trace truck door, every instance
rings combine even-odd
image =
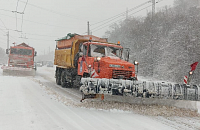
[[[79,62],[78,67],[78,75],[82,75],[82,77],[84,73],[89,73],[87,67],[88,69],[87,64],[87,59],[88,55],[87,57],[88,50],[88,46],[87,45],[83,45],[83,53],[82,57],[79,58],[79,60],[78,64]]]

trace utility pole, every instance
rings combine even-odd
[[[88,29],[87,33],[88,31],[88,35],[90,35],[89,23],[89,20],[87,23]]]
[[[155,4],[156,4],[155,0],[152,0],[152,23],[154,21],[155,9]]]
[[[7,37],[7,49],[9,49],[9,32],[8,30]]]

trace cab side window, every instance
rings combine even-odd
[[[87,55],[87,46],[85,45],[83,45],[83,55]]]

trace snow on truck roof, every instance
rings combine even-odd
[[[76,35],[77,35],[79,34],[74,34],[68,33],[67,36],[61,38],[54,41],[59,41],[67,39],[70,39]]]
[[[34,48],[32,47],[31,47],[28,45],[24,43],[22,43],[13,47],[23,47]]]
[[[60,49],[69,48],[71,47],[73,42],[76,41],[76,42],[78,41],[83,43],[85,42],[89,42],[104,45],[102,44],[107,44],[109,46],[115,46],[121,48],[123,48],[119,45],[121,44],[112,43],[108,43],[107,39],[105,38],[101,38],[91,35],[81,35],[74,33],[75,34],[68,33],[70,34],[66,34],[68,35],[62,38],[54,41],[57,41],[57,48]]]
[[[68,48],[72,47],[72,43],[75,42],[81,43],[86,42],[91,40],[92,42],[96,42],[107,43],[107,39],[105,38],[101,38],[91,35],[82,35],[74,34],[68,33],[70,34],[66,34],[68,35],[64,37],[55,41],[57,41],[56,45],[57,43],[57,48],[60,49]]]
[[[67,36],[64,37],[56,40],[54,41],[70,40],[68,39],[74,38],[80,40],[90,40],[91,37],[92,39],[92,41],[107,42],[107,39],[105,38],[101,38],[91,35],[81,35],[74,33],[75,34],[68,33]]]

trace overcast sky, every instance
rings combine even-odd
[[[90,23],[90,28],[93,35],[97,36],[102,37],[109,26],[115,22],[118,22],[124,20],[126,16],[125,14],[120,16],[116,19],[106,20],[112,17],[123,13],[128,9],[133,9],[129,13],[128,11],[129,17],[138,16],[136,17],[145,16],[146,13],[151,11],[151,2],[147,3],[150,0],[85,0],[0,0],[0,47],[5,49],[7,46],[7,37],[6,35],[9,28],[10,40],[10,45],[15,42],[18,44],[24,42],[35,48],[39,55],[46,53],[55,49],[55,40],[64,36],[68,33],[86,34],[87,30],[87,21],[91,22]],[[173,6],[173,0],[155,0],[157,1],[161,1],[156,4],[156,10],[157,10],[165,6]],[[22,15],[23,10],[24,14]]]

